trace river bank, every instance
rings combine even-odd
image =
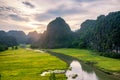
[[[89,65],[95,67],[93,68],[97,68],[97,71],[99,68],[99,71],[104,72],[104,73],[109,75],[110,76],[117,77],[117,79],[115,80],[120,80],[119,75],[119,60],[113,59],[108,58],[100,56],[97,55],[92,53],[92,54],[88,51],[85,52],[87,53],[83,52],[86,50],[69,49],[53,49],[48,51],[50,52],[48,53],[52,52],[52,55],[56,56],[65,61],[69,64],[71,61],[71,59],[72,58],[72,59],[76,59],[85,63]],[[111,66],[107,68],[109,69],[106,69],[107,64],[109,66]],[[118,61],[117,65],[116,63],[115,65],[116,62],[113,61]],[[104,67],[103,65],[100,66],[101,63],[102,65],[104,63]],[[107,63],[105,66],[106,61]],[[58,55],[61,54],[62,53],[62,55]],[[71,58],[70,57],[68,57],[69,56],[71,56]],[[109,64],[112,63],[113,62],[113,64]],[[67,55],[67,57],[66,56],[64,55]],[[65,60],[66,59],[68,60]]]

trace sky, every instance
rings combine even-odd
[[[120,0],[0,0],[0,30],[8,31],[11,30],[21,30],[25,32],[26,33],[36,30],[37,32],[41,33],[45,31],[47,26],[49,22],[53,20],[57,17],[62,17],[69,25],[71,29],[72,30],[74,31],[80,28],[80,24],[86,20],[89,19],[95,19],[100,15],[106,15],[110,12],[120,11]]]

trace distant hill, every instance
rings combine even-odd
[[[8,47],[16,46],[17,45],[17,41],[14,37],[10,36],[4,31],[0,31],[0,51],[4,51],[4,50],[8,49]]]
[[[38,46],[42,48],[56,48],[65,47],[69,47],[71,43],[72,39],[72,35],[71,37],[72,32],[69,26],[64,20],[65,19],[60,18],[62,17],[57,17],[56,19],[52,21],[47,25],[47,29],[41,36],[38,42],[36,43],[40,44]]]
[[[120,58],[120,11],[115,11],[117,12],[112,12],[105,16],[106,15],[102,15],[98,16],[96,20],[87,20],[83,22],[80,26],[80,27],[81,28],[74,32],[72,32],[68,24],[67,24],[63,18],[59,17],[58,17],[54,20],[52,20],[47,26],[47,30],[43,32],[45,33],[39,34],[35,31],[31,32],[29,32],[27,36],[23,31],[18,31],[12,30],[8,32],[0,31],[0,35],[1,41],[0,39],[1,43],[0,44],[5,43],[4,41],[8,40],[13,41],[16,39],[16,40],[18,43],[19,44],[29,43],[32,44],[31,48],[69,48],[67,47],[76,48],[86,48],[96,50],[100,52],[105,52],[100,54],[101,55],[117,58]],[[6,41],[8,42],[10,43],[7,43],[7,46],[16,45],[16,41],[14,44],[9,44],[14,42],[12,42]]]
[[[11,36],[15,37],[18,43],[21,44],[25,44],[27,39],[27,38],[26,34],[22,31],[11,30],[6,33],[10,36]]]
[[[39,40],[40,36],[38,32],[37,34],[37,31],[32,31],[34,32],[29,32],[27,36],[27,43],[31,43],[30,44]]]
[[[80,29],[74,32],[72,32],[69,26],[62,18],[58,17],[54,20],[50,22],[47,26],[47,30],[42,34],[40,35],[40,39],[35,43],[31,46],[33,47],[40,48],[63,48],[67,47],[78,48],[86,48],[96,50],[100,52],[106,52],[103,55],[102,53],[99,55],[102,55],[112,57],[119,58],[120,56],[120,23],[120,11],[115,11],[117,12],[112,12],[105,16],[106,15],[102,15],[98,16],[96,20],[87,20],[83,22],[80,26]]]

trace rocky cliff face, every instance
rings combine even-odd
[[[52,21],[47,25],[47,29],[42,35],[39,41],[40,46],[39,44],[39,46],[43,48],[55,48],[64,47],[68,47],[70,44],[72,36],[71,35],[72,32],[69,26],[64,20],[65,19],[60,18],[62,17],[57,17],[56,19]]]

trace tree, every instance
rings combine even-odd
[[[15,38],[11,36],[8,36],[6,32],[2,31],[0,31],[0,51],[3,51],[8,49],[8,47],[16,46],[17,44],[17,42]]]

